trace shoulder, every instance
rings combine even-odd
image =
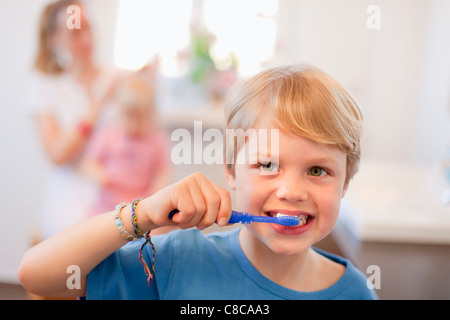
[[[47,113],[56,114],[63,113],[68,116],[67,112],[72,109],[71,105],[75,104],[77,106],[78,100],[82,96],[77,92],[79,91],[74,84],[74,80],[68,73],[56,74],[47,74],[36,71],[32,71],[28,79],[28,87],[27,94],[25,99],[27,107],[34,113]],[[67,93],[70,93],[70,99],[67,98]],[[74,103],[71,102],[75,99]]]
[[[369,300],[378,299],[377,295],[374,289],[368,287],[366,276],[347,259],[337,255],[329,253],[320,249],[314,248],[314,250],[326,258],[327,258],[333,262],[345,267],[345,269],[340,277],[332,286],[327,289],[330,299],[359,300]]]
[[[49,75],[38,71],[34,71],[30,73],[27,82],[27,95],[25,99],[27,107],[32,111],[48,111],[49,107],[53,104],[54,92],[56,77],[58,76]]]
[[[31,99],[33,103],[39,103],[43,99],[48,98],[48,96],[52,94],[52,91],[55,86],[55,79],[57,76],[47,74],[37,71],[32,71],[29,76],[27,81],[28,89],[28,99]]]
[[[32,88],[42,89],[49,88],[53,89],[60,86],[68,83],[70,76],[64,73],[60,74],[48,74],[37,71],[32,71],[29,76],[29,83]]]
[[[29,75],[30,82],[33,84],[42,84],[49,83],[55,80],[55,79],[59,77],[58,75],[54,75],[48,74],[35,70],[33,70]]]

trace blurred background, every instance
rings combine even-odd
[[[96,63],[107,70],[139,70],[150,62],[157,62],[156,105],[161,125],[169,135],[176,127],[193,131],[193,121],[202,120],[203,130],[222,127],[222,99],[235,79],[250,76],[265,68],[286,64],[307,63],[321,68],[336,79],[356,97],[364,114],[363,156],[360,171],[350,186],[331,245],[337,252],[351,258],[365,273],[368,266],[377,264],[381,271],[381,287],[377,292],[381,298],[450,299],[450,207],[449,203],[450,172],[450,0],[319,0],[222,0],[91,0],[86,5],[94,34]],[[38,40],[38,19],[48,0],[1,0],[0,5],[0,37],[2,44],[0,67],[0,150],[0,190],[2,231],[0,237],[0,297],[8,299],[21,297],[16,272],[22,256],[30,246],[33,230],[40,218],[45,183],[51,166],[38,137],[35,123],[25,102]],[[199,170],[219,184],[226,186],[220,165],[183,165],[172,165],[174,180]]]

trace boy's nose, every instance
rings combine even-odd
[[[308,198],[308,193],[306,183],[300,179],[291,175],[290,177],[286,177],[281,181],[277,190],[276,195],[279,200],[285,200],[291,202],[306,201]]]

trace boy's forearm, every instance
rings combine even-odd
[[[41,295],[81,296],[85,294],[86,286],[86,278],[91,270],[112,253],[127,243],[118,230],[114,218],[114,212],[109,212],[81,222],[31,248],[25,255],[19,268],[19,277],[25,288],[34,293]],[[81,289],[70,289],[67,285],[67,280],[71,274],[68,270],[69,265],[79,267],[81,279]],[[129,206],[122,209],[121,218],[123,225],[128,232],[132,233],[131,218],[131,211]]]

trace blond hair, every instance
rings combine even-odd
[[[50,45],[51,38],[59,29],[59,15],[62,10],[67,10],[67,7],[73,4],[80,4],[80,1],[74,0],[61,0],[48,4],[42,12],[39,22],[39,35],[38,48],[34,63],[34,67],[39,71],[48,74],[61,74],[66,70],[61,66]]]
[[[271,117],[276,125],[287,130],[295,135],[307,138],[316,142],[335,146],[346,154],[347,158],[345,183],[347,184],[358,170],[361,152],[360,147],[360,138],[362,131],[362,114],[356,102],[346,90],[335,80],[319,69],[305,65],[278,67],[261,72],[247,81],[238,84],[230,91],[225,104],[225,129],[248,130],[253,126],[257,118],[262,115]],[[243,144],[236,145],[236,141],[225,141],[224,156],[227,169],[234,173],[234,162],[237,153]]]
[[[118,96],[118,100],[123,111],[124,110],[143,110],[150,111],[152,114],[154,111],[155,96],[154,89],[152,83],[145,78],[141,76],[133,76],[125,82],[123,86],[119,89]]]

